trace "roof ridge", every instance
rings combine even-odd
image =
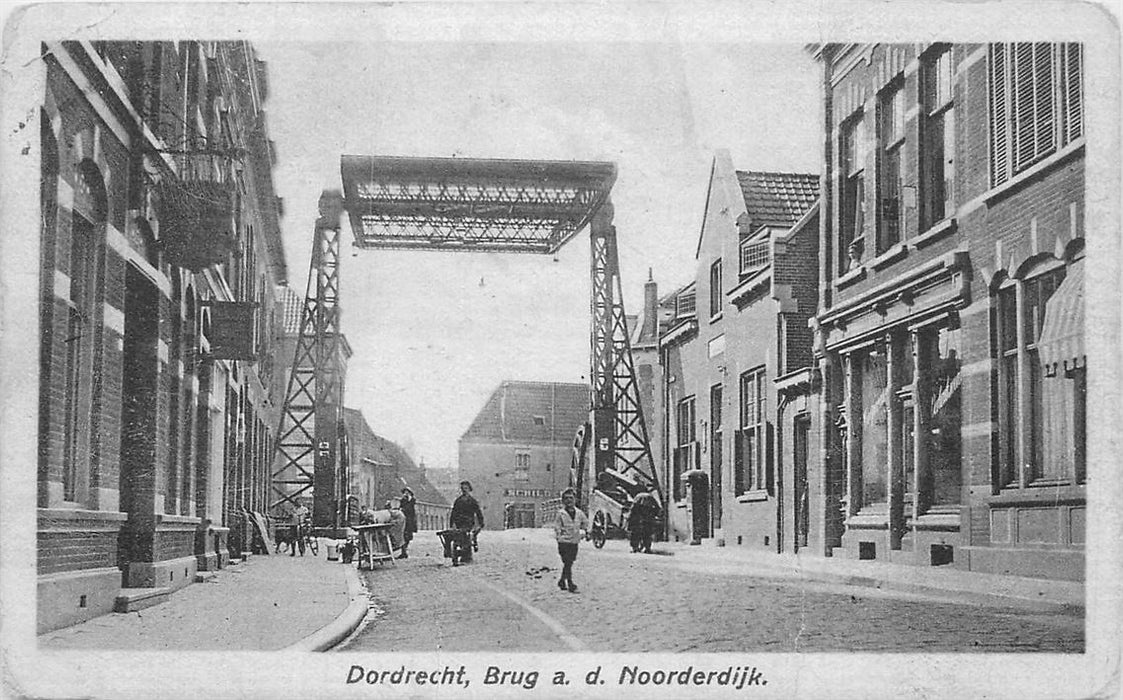
[[[753,175],[751,174],[768,175],[788,175],[814,177],[819,177],[820,173],[814,172],[792,171],[766,170],[735,170],[736,174]]]

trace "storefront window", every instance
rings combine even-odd
[[[862,418],[861,449],[862,506],[887,502],[887,467],[888,463],[887,424],[888,393],[886,348],[884,344],[879,343],[859,357]]]
[[[927,459],[931,486],[930,503],[935,506],[961,503],[962,469],[961,425],[961,363],[959,345],[959,331],[945,327],[921,333],[919,341],[926,346],[922,350],[927,385],[926,394],[928,402]]]

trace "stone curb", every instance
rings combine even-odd
[[[321,652],[328,651],[350,635],[364,620],[368,612],[368,606],[365,593],[359,578],[358,572],[354,566],[344,565],[350,603],[338,617],[327,625],[298,641],[282,649],[282,651],[311,652]]]
[[[882,569],[875,568],[865,571],[859,571],[845,563],[836,564],[829,559],[811,560],[782,555],[770,561],[751,555],[742,560],[777,572],[802,577],[807,580],[913,593],[957,595],[999,603],[1003,601],[1028,604],[1045,609],[1083,609],[1085,605],[1085,586],[1079,582],[1039,579],[973,572],[947,571],[933,571],[922,568]],[[704,557],[709,553],[698,552]]]

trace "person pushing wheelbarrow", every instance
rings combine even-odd
[[[461,494],[453,503],[450,518],[451,528],[438,533],[444,547],[444,556],[452,559],[452,565],[457,567],[461,563],[471,562],[473,550],[479,549],[475,539],[484,526],[484,518],[478,501],[471,495],[472,487],[469,481],[465,480],[460,483]]]

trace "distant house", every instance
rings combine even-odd
[[[459,442],[459,478],[469,480],[482,507],[487,527],[493,529],[508,527],[534,527],[542,523],[539,514],[542,502],[557,497],[562,489],[570,485],[570,469],[573,439],[578,428],[587,421],[589,409],[589,385],[568,383],[504,381],[494,391]]]
[[[417,503],[418,528],[424,530],[444,529],[448,521],[450,503],[427,479],[424,472],[399,445],[374,433],[359,409],[344,408],[344,419],[348,442],[347,457],[349,465],[349,494],[355,497],[358,505],[369,505],[376,510],[383,508],[388,500],[399,497],[403,487],[409,487],[414,493]]]

